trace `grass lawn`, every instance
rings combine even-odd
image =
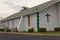
[[[60,36],[60,32],[0,32],[1,33],[6,33],[17,34],[21,34],[32,35],[51,35],[51,36],[55,35]]]
[[[60,32],[31,32],[32,35],[33,34],[60,34]],[[30,33],[30,32],[26,32],[29,33]]]
[[[30,33],[33,34],[31,33],[36,34],[60,34],[60,30],[59,32],[15,32],[18,33]],[[13,31],[13,33],[14,33],[14,32]]]
[[[42,34],[60,34],[60,32],[39,32]]]

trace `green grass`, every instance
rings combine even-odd
[[[57,34],[60,34],[60,32],[12,32],[15,33],[20,33],[31,34],[55,34],[53,35]],[[10,33],[11,33],[11,32],[10,31]]]
[[[60,32],[39,32],[42,34],[60,34]]]
[[[32,32],[30,33],[41,34],[60,34],[60,32]],[[27,33],[29,33],[28,31]]]

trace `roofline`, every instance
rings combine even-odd
[[[36,12],[42,11],[44,9],[60,1],[60,0],[53,0],[49,1],[45,3],[39,5],[31,8],[29,9],[27,9],[23,11],[19,12],[7,17],[7,18],[0,20],[3,21],[4,21],[16,18],[22,16],[32,14]],[[36,8],[39,8],[37,11]]]

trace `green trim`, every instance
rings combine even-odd
[[[35,12],[37,13],[37,32],[39,32],[39,12]]]

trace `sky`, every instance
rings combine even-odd
[[[48,1],[51,1],[49,0],[0,0],[0,18],[3,17],[1,18],[5,18],[13,14],[22,10],[24,9],[22,8],[23,6],[26,7],[30,8],[38,5],[44,3]]]

